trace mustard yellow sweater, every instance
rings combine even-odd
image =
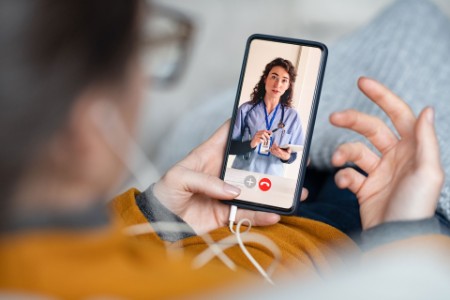
[[[225,252],[238,266],[238,271],[232,271],[216,258],[201,269],[193,270],[191,266],[193,257],[207,247],[200,237],[191,237],[183,241],[185,251],[183,256],[178,258],[168,255],[163,241],[155,234],[147,234],[136,237],[130,237],[123,234],[123,229],[128,226],[148,222],[135,203],[135,197],[139,192],[133,189],[116,198],[112,204],[112,209],[116,217],[112,225],[101,228],[86,230],[31,230],[0,236],[0,290],[38,295],[53,296],[65,299],[84,299],[90,297],[111,296],[128,299],[159,299],[207,292],[254,281],[263,281],[237,245]],[[282,251],[282,261],[275,274],[275,278],[282,276],[322,276],[347,263],[348,257],[357,257],[361,254],[357,246],[345,235],[336,229],[320,222],[294,217],[284,217],[279,224],[262,228],[252,228],[252,231],[261,233],[273,240]],[[251,243],[248,247],[255,258],[266,268],[272,261],[272,256],[263,246]],[[214,240],[218,240],[230,235],[228,228],[220,228],[210,233]],[[434,235],[434,239],[445,238]]]

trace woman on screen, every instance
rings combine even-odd
[[[304,135],[300,118],[297,112],[292,106],[292,101],[296,72],[292,63],[288,60],[281,58],[277,58],[267,64],[259,81],[254,88],[249,101],[241,105],[238,110],[233,130],[230,154],[236,155],[232,168],[279,176],[284,176],[284,164],[293,163],[297,157],[297,153],[292,151],[288,145],[304,145]]]

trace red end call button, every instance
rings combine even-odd
[[[265,191],[271,190],[270,189],[272,185],[271,181],[269,180],[271,179],[266,178],[262,178],[259,182],[259,186],[260,190]]]

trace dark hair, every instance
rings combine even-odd
[[[265,93],[265,81],[273,67],[279,66],[286,70],[289,75],[289,87],[281,97],[280,100],[281,105],[287,107],[291,107],[293,95],[294,85],[296,78],[296,72],[295,68],[292,63],[288,60],[281,58],[276,58],[267,64],[259,81],[255,86],[251,95],[250,100],[250,104],[256,104],[264,99]]]
[[[62,126],[75,99],[87,86],[99,82],[121,81],[139,41],[138,0],[82,0],[72,1],[50,0],[2,0],[0,4],[0,144],[0,212],[7,212],[9,198],[22,173],[38,148],[43,146],[48,139]]]

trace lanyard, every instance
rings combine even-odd
[[[281,104],[277,104],[276,108],[275,109],[272,117],[269,123],[268,116],[268,115],[265,103],[264,104],[264,110],[265,114],[266,128],[268,131],[271,128],[277,112],[280,105]]]

